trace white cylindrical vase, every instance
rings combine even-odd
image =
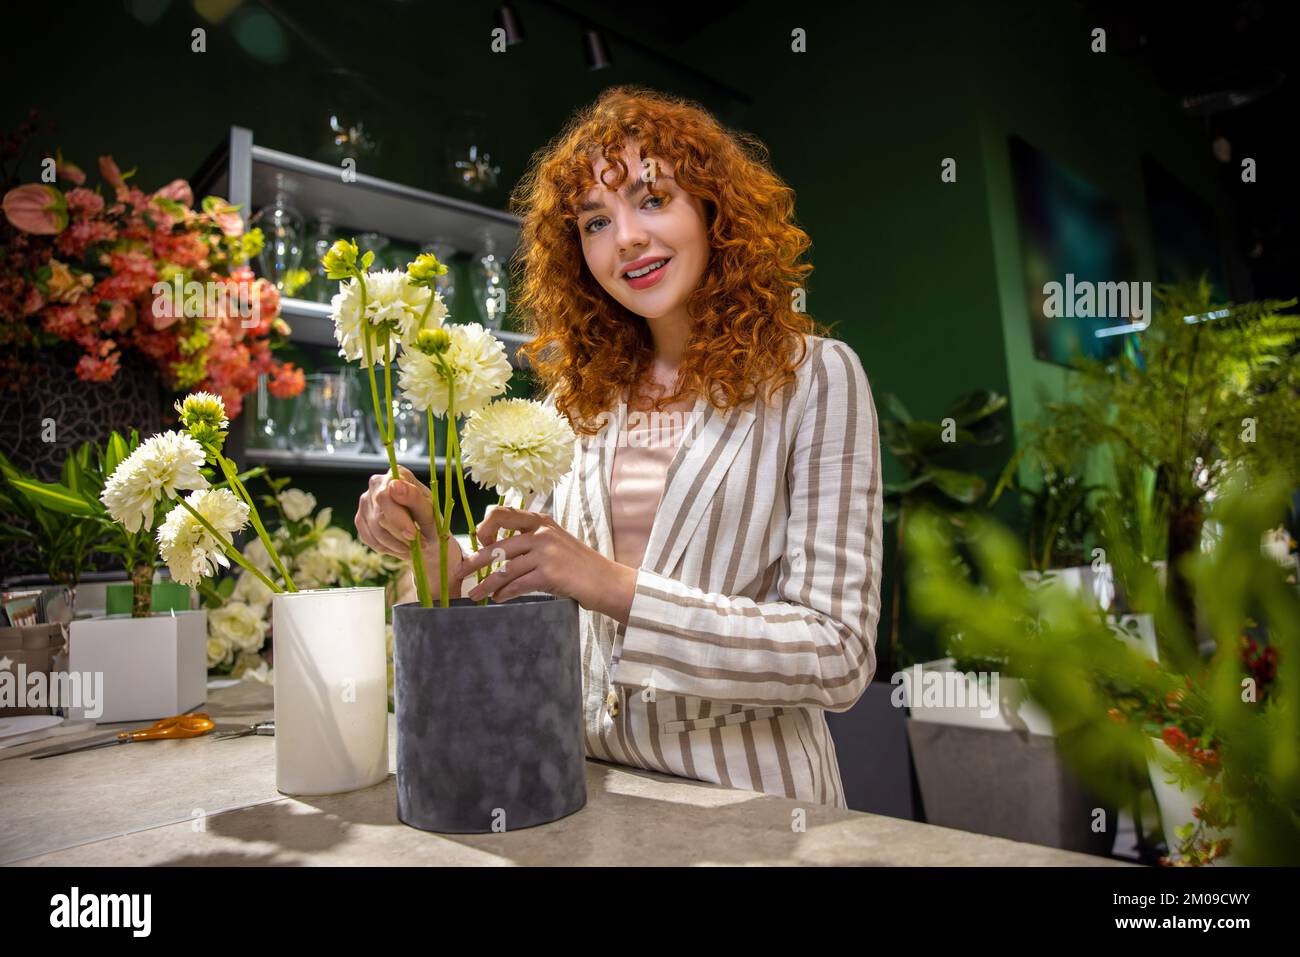
[[[344,792],[374,785],[388,776],[388,710],[384,591],[380,586],[300,591],[273,595],[274,703],[277,790],[285,794],[314,795]]]

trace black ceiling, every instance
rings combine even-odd
[[[1296,124],[1300,111],[1300,62],[1296,54],[1297,3],[1259,0],[1154,0],[1080,0],[1079,5],[1107,31],[1110,50],[1136,59],[1148,66],[1160,86],[1203,131],[1206,152],[1216,138],[1223,137],[1231,147],[1231,160],[1220,167],[1221,181],[1235,203],[1237,218],[1230,226],[1233,244],[1250,269],[1256,298],[1271,296],[1286,298],[1300,292],[1300,184],[1296,176]],[[1242,183],[1241,160],[1247,156],[1257,160],[1257,182]]]

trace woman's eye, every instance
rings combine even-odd
[[[660,196],[649,195],[643,202],[642,207],[645,208],[645,203],[655,201],[660,205],[651,208],[657,209],[661,209],[669,202],[667,194]],[[607,217],[595,217],[583,226],[583,232],[590,234],[598,230],[592,229],[596,224],[604,221]]]

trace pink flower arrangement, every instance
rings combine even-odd
[[[129,183],[135,171],[122,172],[110,156],[99,157],[99,171],[108,195],[85,187],[86,174],[59,154],[54,169],[67,191],[47,183],[14,186],[3,197],[4,222],[0,222],[0,383],[19,389],[44,349],[61,341],[80,349],[75,372],[84,381],[103,382],[118,374],[123,350],[133,349],[156,364],[167,386],[177,391],[208,391],[220,395],[232,419],[263,372],[270,376],[272,392],[288,398],[303,389],[302,371],[272,358],[271,343],[290,331],[279,313],[279,294],[273,285],[255,276],[246,264],[261,248],[261,230],[245,231],[238,209],[218,197],[206,197],[196,209],[189,183],[179,178],[149,194]]]

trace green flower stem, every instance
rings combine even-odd
[[[377,426],[388,456],[392,479],[400,479],[393,441],[392,429],[385,430],[383,413],[380,408],[377,382],[374,370],[371,325],[366,317],[367,293],[363,277],[359,273],[358,278],[361,288],[361,316],[363,344]],[[424,566],[419,527],[416,522],[416,535],[410,545],[410,561],[416,584],[417,596],[422,607],[432,607],[432,600]],[[388,413],[391,424],[392,404],[390,362],[386,361],[385,365]],[[387,358],[388,342],[386,338],[385,343],[385,353]],[[430,480],[436,480],[435,474]]]
[[[429,441],[429,460],[431,480],[430,485],[434,518],[438,533],[440,560],[440,594],[439,603],[441,607],[448,607],[450,599],[448,595],[449,585],[449,572],[447,567],[449,546],[448,541],[449,532],[443,521],[439,490],[438,478],[436,472],[436,447],[433,410],[427,409],[426,413]]]
[[[212,446],[205,446],[206,451],[218,464],[230,485],[249,507],[250,517],[255,530],[284,581],[288,592],[297,592],[298,590],[263,524],[255,504],[228,459]]]
[[[443,526],[440,539],[440,554],[443,569],[446,569],[448,557],[451,515],[454,510],[454,498],[452,492],[452,473],[455,461],[453,452],[454,418],[454,383],[449,388],[449,405],[447,414],[449,424],[446,441],[445,456],[445,474],[444,478],[446,483],[444,497]],[[444,605],[447,604],[446,594],[444,590]]]
[[[284,594],[284,589],[279,587],[254,566],[229,542],[199,513],[183,498],[178,496],[177,500],[222,546],[227,555],[247,571],[259,578],[273,593]]]

